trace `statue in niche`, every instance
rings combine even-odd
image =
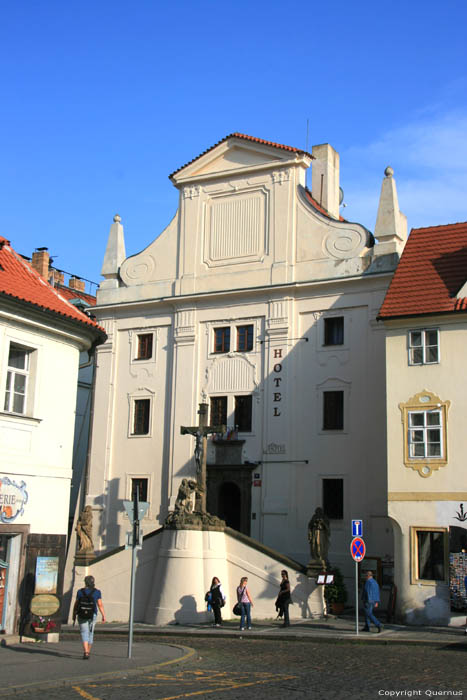
[[[78,552],[94,552],[94,547],[92,539],[92,508],[88,504],[81,513],[78,519],[76,530],[78,537],[79,543]]]
[[[321,507],[317,507],[308,525],[308,540],[310,544],[310,553],[311,559],[310,563],[318,563],[325,567],[327,562],[330,538],[330,526],[329,521]]]

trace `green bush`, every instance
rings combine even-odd
[[[334,575],[334,583],[325,585],[324,597],[327,603],[345,603],[347,600],[347,591],[343,575],[339,568],[336,567],[327,573]]]

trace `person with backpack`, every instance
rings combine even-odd
[[[94,628],[97,617],[98,609],[101,614],[103,623],[106,623],[104,608],[102,598],[101,591],[95,587],[95,580],[93,576],[86,576],[84,580],[85,584],[84,588],[78,590],[73,612],[73,624],[78,617],[78,619],[84,652],[83,659],[87,660],[90,656],[91,647],[93,643]]]
[[[220,627],[222,623],[221,607],[225,606],[225,601],[226,597],[222,589],[220,581],[218,577],[213,577],[210,589],[207,593],[205,598],[208,603],[208,610],[210,605],[214,613],[214,622],[213,626]]]

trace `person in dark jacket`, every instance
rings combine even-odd
[[[373,609],[377,608],[380,602],[380,592],[378,583],[373,577],[373,571],[366,571],[366,581],[363,588],[362,595],[362,599],[364,606],[365,625],[362,629],[362,631],[370,632],[370,625],[371,621],[377,628],[377,632],[381,632],[382,626],[380,622],[373,613]]]
[[[225,603],[225,595],[222,588],[219,578],[213,577],[209,593],[210,593],[210,599],[209,601],[213,611],[214,615],[214,626],[218,627],[222,625],[221,607],[223,607]]]
[[[289,615],[289,606],[291,602],[290,585],[288,577],[288,572],[285,570],[281,570],[281,580],[279,593],[276,602],[276,606],[283,614],[284,618],[283,627],[287,627],[290,626]]]

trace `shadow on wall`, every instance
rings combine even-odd
[[[104,494],[95,499],[95,505],[100,506],[102,509],[98,533],[99,539],[105,535],[108,549],[119,545],[120,541],[120,526],[118,523],[118,515],[124,512],[123,499],[118,498],[120,478],[113,478],[108,482],[106,490]],[[94,547],[96,547],[96,539],[94,536]],[[110,509],[109,504],[113,504]]]
[[[446,584],[436,584],[436,594],[423,601],[423,607],[418,607],[406,611],[406,623],[410,625],[445,625],[449,624],[450,618],[450,611],[449,588]]]
[[[298,575],[297,578],[298,582],[291,592],[292,601],[299,606],[302,619],[303,618],[309,618],[314,616],[309,605],[310,590],[309,581],[305,575]]]
[[[185,595],[178,600],[182,607],[174,613],[175,624],[186,624],[187,621],[192,624],[200,623],[206,621],[206,611],[199,612],[197,609],[197,603],[195,597],[192,595]]]

